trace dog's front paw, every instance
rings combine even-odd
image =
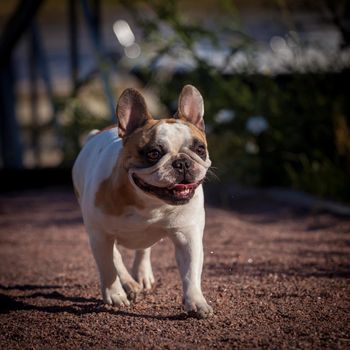
[[[189,314],[201,319],[207,318],[213,315],[213,310],[211,306],[207,304],[207,303],[204,298],[197,300],[193,299],[189,299],[185,300],[184,305],[185,311]]]
[[[122,288],[115,289],[111,288],[104,288],[102,292],[103,296],[103,301],[107,304],[117,306],[129,306],[130,302],[125,292]]]

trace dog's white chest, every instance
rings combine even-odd
[[[192,202],[191,204],[183,207],[178,207],[164,206],[160,208],[148,210],[139,210],[133,207],[128,208],[120,217],[115,217],[101,213],[95,207],[95,216],[94,221],[97,226],[107,234],[114,237],[119,245],[132,249],[143,249],[151,246],[164,237],[172,234],[173,232],[190,225],[202,225],[203,221],[204,211],[199,209],[202,208],[198,205],[194,206]],[[192,201],[196,203],[201,201],[203,197],[202,188],[197,188],[198,193]]]

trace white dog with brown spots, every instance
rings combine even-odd
[[[150,261],[151,246],[164,237],[169,237],[175,245],[177,261],[183,285],[183,300],[186,311],[193,312],[199,317],[203,318],[212,315],[213,311],[204,298],[201,288],[201,277],[203,261],[203,249],[202,242],[205,219],[202,183],[211,164],[208,153],[203,121],[204,107],[202,96],[195,87],[188,85],[183,88],[179,98],[178,110],[174,117],[157,120],[153,119],[148,112],[145,101],[141,94],[133,89],[125,90],[119,100],[117,108],[118,126],[94,133],[90,137],[80,153],[73,167],[73,181],[90,241],[92,251],[99,270],[102,294],[104,302],[119,306],[128,305],[142,289],[149,290],[155,282]],[[131,276],[123,263],[121,255],[118,249],[119,245],[136,250]]]

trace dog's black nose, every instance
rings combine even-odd
[[[191,165],[191,163],[189,159],[185,158],[180,158],[176,160],[172,163],[173,168],[180,172],[184,172],[184,171],[189,169]]]

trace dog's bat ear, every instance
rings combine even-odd
[[[119,99],[116,111],[118,122],[118,129],[119,137],[123,138],[129,135],[138,128],[143,126],[147,121],[152,118],[149,114],[147,108],[146,103],[142,95],[136,90],[132,88],[127,88],[122,94]]]
[[[183,119],[193,124],[198,128],[203,131],[205,129],[203,116],[204,114],[204,104],[202,96],[198,90],[194,86],[190,85],[185,85],[180,94],[178,104],[178,110],[175,115],[175,118]]]

